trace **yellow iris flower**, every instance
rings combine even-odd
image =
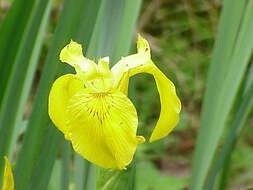
[[[136,135],[138,120],[136,109],[128,97],[128,86],[129,78],[134,75],[140,73],[148,73],[154,76],[160,97],[161,107],[160,117],[150,138],[151,142],[162,138],[168,135],[178,122],[181,105],[179,98],[177,97],[174,85],[155,65],[151,59],[149,43],[139,35],[137,43],[137,53],[123,58],[110,69],[109,66],[109,57],[99,59],[98,64],[84,57],[82,51],[81,45],[73,41],[63,48],[60,54],[60,60],[67,63],[75,68],[76,74],[67,74],[57,79],[52,86],[49,97],[49,113],[50,117],[58,129],[64,133],[66,139],[70,140],[73,146],[74,150],[88,160],[104,168],[124,169],[131,161],[136,150],[137,145],[145,141],[144,137]]]
[[[4,157],[5,161],[4,177],[2,190],[14,190],[14,182],[12,170],[11,165],[7,157]]]

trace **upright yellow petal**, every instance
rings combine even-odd
[[[98,77],[102,78],[100,77],[105,78],[110,78],[112,77],[112,73],[109,67],[109,57],[102,57],[104,58],[100,58],[98,62],[98,72],[100,76]]]
[[[122,87],[127,87],[128,83],[128,78],[136,74],[141,73],[148,73],[152,75],[155,79],[159,94],[160,98],[161,105],[161,109],[160,116],[157,123],[155,128],[151,136],[150,141],[157,140],[164,137],[168,135],[173,128],[175,127],[178,122],[179,118],[179,113],[181,109],[181,104],[179,98],[177,97],[174,84],[158,69],[152,61],[151,58],[149,45],[147,41],[139,35],[137,43],[137,49],[138,53],[127,57],[122,58],[112,69],[113,74],[114,78],[114,88],[115,88],[125,93],[127,91]]]
[[[68,109],[68,121],[67,121],[69,129],[70,139],[75,150],[88,160],[104,168],[111,168],[124,169],[132,160],[137,144],[144,142],[144,138],[136,136],[137,126],[138,122],[136,110],[131,102],[123,93],[119,92],[95,93],[90,89],[84,89],[73,96],[69,102]]]
[[[66,124],[66,111],[68,102],[71,97],[78,91],[79,91],[84,88],[84,86],[83,82],[78,79],[75,75],[71,74],[67,74],[60,77],[54,82],[49,95],[48,109],[49,115],[51,119],[54,123],[58,129],[64,133],[66,138],[68,138],[67,131],[68,133],[68,128]]]
[[[151,58],[150,51],[150,47],[146,39],[145,39],[139,34],[138,33],[137,46],[137,51],[138,53],[142,53],[142,52],[146,54],[148,57],[149,58]]]
[[[4,157],[5,161],[5,168],[4,172],[3,187],[2,189],[5,190],[14,190],[14,180],[12,170],[11,165],[7,157],[6,156]]]
[[[128,72],[124,72],[126,73],[123,73],[121,77],[119,82],[115,84],[114,88],[120,91],[126,95],[126,96],[128,95],[128,91],[129,81],[130,73]]]
[[[127,92],[128,83],[129,77],[135,74],[137,74],[143,71],[146,67],[150,67],[150,60],[151,62],[150,55],[150,49],[148,44],[146,40],[144,39],[139,35],[138,38],[137,47],[138,53],[126,57],[122,57],[120,61],[111,68],[113,74],[114,84],[113,83],[114,88],[118,89],[123,92]]]
[[[93,61],[88,59],[83,56],[82,47],[80,44],[71,40],[70,43],[63,48],[60,53],[60,60],[67,63],[73,67],[75,68],[76,72],[82,76],[85,73],[89,75],[92,75],[95,71],[96,73],[96,65]]]
[[[97,71],[88,77],[86,77],[86,82],[85,80],[86,87],[92,88],[97,92],[105,92],[112,88],[112,73],[109,67],[109,57],[105,57],[98,60]]]

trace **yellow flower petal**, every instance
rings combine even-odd
[[[146,40],[139,34],[138,33],[137,46],[137,52],[140,53],[144,53],[149,57],[147,58],[151,58],[150,52],[150,48],[148,43],[147,40]]]
[[[6,190],[14,190],[14,180],[12,170],[11,165],[7,157],[6,156],[4,157],[5,161],[5,168],[4,173],[3,184],[3,188],[1,189]]]
[[[70,139],[75,150],[88,160],[104,168],[111,168],[124,169],[132,160],[137,144],[144,142],[144,138],[136,136],[137,126],[138,122],[136,110],[131,102],[123,93],[119,92],[96,93],[92,90],[87,88],[74,95],[69,102],[68,111],[68,123]]]
[[[66,119],[66,110],[67,104],[70,98],[71,97],[78,91],[79,91],[84,88],[84,86],[83,82],[78,79],[75,75],[71,74],[67,74],[60,77],[54,82],[49,95],[49,102],[48,109],[49,115],[51,119],[59,130],[61,131],[65,134],[65,138],[69,139],[68,138],[67,134],[68,128],[66,124],[65,117]]]
[[[146,40],[144,40],[139,34],[138,38],[137,47],[138,53],[126,57],[122,57],[122,58],[118,63],[113,66],[111,70],[112,70],[114,82],[113,87],[125,93],[129,90],[125,89],[128,88],[129,77],[135,74],[142,73],[140,72],[145,72],[144,69],[148,67],[149,69],[152,64],[148,64],[151,62],[150,55],[150,49],[148,44]]]
[[[178,122],[179,118],[179,113],[181,109],[181,104],[179,98],[177,97],[174,85],[155,65],[152,61],[151,58],[149,45],[147,41],[139,35],[138,37],[137,46],[138,53],[127,57],[122,58],[112,69],[113,74],[114,78],[114,88],[115,88],[125,93],[127,91],[121,86],[127,86],[128,82],[128,78],[136,74],[141,73],[148,73],[152,75],[155,79],[159,94],[160,98],[161,106],[161,110],[159,119],[153,132],[151,136],[150,141],[154,141],[162,138],[168,135],[173,128],[175,127]]]
[[[78,75],[79,74],[81,75],[79,76],[87,77],[91,75],[95,72],[96,72],[96,65],[93,61],[88,59],[83,56],[82,47],[81,45],[71,40],[70,43],[63,48],[60,53],[60,60],[67,63],[73,67],[74,67]],[[86,73],[86,75],[83,74]]]
[[[100,76],[100,78],[111,78],[112,76],[112,72],[110,71],[109,64],[109,57],[104,57],[100,59],[99,58],[98,65],[98,72]]]
[[[122,76],[119,82],[118,81],[118,85],[117,83],[114,88],[117,89],[122,92],[127,96],[128,95],[128,91],[129,81],[130,74],[129,72],[125,72]]]
[[[105,92],[111,89],[112,87],[112,73],[109,67],[109,57],[105,57],[98,60],[97,71],[95,72],[87,78],[86,77],[85,85],[86,83],[86,87],[93,88],[94,91],[99,92]]]
[[[179,120],[179,113],[181,109],[181,104],[179,99],[176,94],[175,87],[173,83],[157,68],[152,70],[151,70],[150,74],[154,76],[158,90],[160,98],[161,106],[160,116],[150,138],[151,142],[162,138],[168,135],[173,129],[177,124]]]

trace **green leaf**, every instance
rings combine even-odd
[[[0,71],[1,75],[0,86],[1,91],[0,92],[0,107],[2,102],[5,90],[7,86],[7,82],[9,78],[12,68],[15,63],[19,52],[24,46],[24,41],[26,41],[27,35],[28,30],[29,30],[32,18],[35,16],[36,2],[35,0],[21,0],[19,1],[15,1],[9,11],[1,25],[0,32]],[[35,25],[35,31],[37,30]]]
[[[90,173],[89,174],[89,169],[91,165],[88,161],[84,160],[82,157],[77,154],[75,154],[74,161],[75,165],[74,170],[75,171],[74,176],[74,182],[75,190],[84,190],[87,185],[88,177]],[[95,175],[94,177],[96,177]]]
[[[6,60],[10,61],[9,64],[13,64],[9,74],[9,78],[6,83],[7,83],[7,88],[3,91],[3,101],[1,106],[0,115],[0,170],[2,172],[3,161],[2,159],[4,155],[8,155],[10,149],[11,141],[15,127],[21,122],[23,114],[23,109],[30,90],[31,85],[38,60],[39,53],[41,48],[43,38],[45,33],[45,29],[49,14],[50,10],[50,1],[39,1],[36,5],[31,11],[31,16],[23,34],[22,40],[19,43],[19,48],[9,49],[2,50],[7,54],[11,51],[16,51],[14,56],[16,58],[12,60]],[[4,77],[1,76],[1,81],[5,81]],[[6,17],[7,20],[12,18],[14,17]],[[1,173],[0,171],[0,183],[1,185]],[[6,33],[6,37],[8,38],[9,34]],[[4,70],[0,72],[5,72]],[[13,142],[15,139],[13,137]],[[1,34],[4,35],[5,33]]]
[[[49,185],[48,190],[54,190],[61,189],[61,162],[58,158],[57,160],[55,160],[52,172],[51,173],[51,179]]]
[[[87,182],[85,186],[84,185],[84,189],[91,190],[96,190],[96,166],[92,164],[90,164],[89,167],[88,171]]]
[[[88,50],[88,56],[92,57],[97,58],[105,56],[110,56],[110,63],[113,64],[117,61],[123,56],[128,55],[133,37],[133,32],[135,28],[141,5],[142,0],[133,1],[135,0],[123,1],[111,0],[107,2],[104,2],[99,13],[99,17],[96,26],[95,31],[92,37],[92,42]]]
[[[50,125],[47,132],[48,135],[46,137],[44,143],[45,148],[40,152],[40,156],[36,163],[35,168],[36,168],[34,172],[33,173],[32,180],[29,185],[31,190],[35,189],[38,190],[43,190],[47,189],[50,179],[55,159],[56,159],[57,153],[59,149],[60,139],[62,139],[63,138],[61,134],[57,131],[56,130],[53,125]],[[51,140],[53,139],[54,141]]]
[[[194,157],[192,178],[190,188],[192,190],[202,190],[210,168],[214,158],[216,150],[219,144],[220,139],[225,127],[236,96],[248,64],[251,54],[253,46],[253,25],[250,23],[253,18],[253,2],[244,0],[240,1],[225,0],[224,5],[224,9],[221,18],[220,30],[217,39],[213,57],[208,74],[207,87],[205,94],[203,107],[201,117],[201,124],[198,135],[196,150]]]
[[[205,188],[205,189],[209,190],[213,189],[217,175],[222,167],[224,166],[223,171],[224,171],[222,177],[220,181],[221,181],[220,189],[224,189],[225,187],[226,178],[229,165],[232,152],[236,142],[246,122],[251,110],[252,110],[253,106],[253,82],[252,78],[253,74],[253,66],[251,66],[251,69],[247,79],[245,88],[244,93],[242,97],[239,97],[241,102],[239,106],[233,121],[229,130],[229,133],[224,141],[224,143],[219,154],[218,154],[216,159],[210,171]]]
[[[69,142],[64,140],[62,144],[62,162],[61,167],[62,165],[61,178],[61,189],[63,190],[67,190],[69,189],[70,175],[70,165],[71,153],[71,149],[70,144]]]
[[[186,187],[188,180],[185,178],[176,177],[164,174],[161,174],[159,170],[150,162],[146,161],[142,161],[137,163],[137,184],[136,186],[137,190],[157,190],[155,189],[164,190],[181,190],[185,188],[183,187]]]
[[[119,170],[109,169],[97,168],[97,189],[100,190],[134,190],[135,186],[134,181],[136,180],[131,177],[135,177],[135,164],[134,162],[126,169],[128,170]]]

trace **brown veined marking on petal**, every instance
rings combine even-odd
[[[101,122],[96,122],[96,121],[92,115],[93,112],[97,110],[96,107],[98,106],[98,102],[97,100],[104,96],[93,93],[88,93],[90,92],[85,93],[84,94],[85,90],[84,91],[79,93],[75,95],[74,100],[69,105],[68,110],[71,110],[70,114],[75,117],[71,118],[70,119],[68,123],[69,125],[73,124],[76,119],[79,124],[79,131],[82,130],[82,126],[86,124],[90,122],[91,126],[86,126],[91,128],[87,129],[83,128],[85,132],[89,132],[89,129],[91,134],[97,134],[98,136],[92,138],[88,138],[90,139],[90,143],[88,144],[95,144],[99,145],[98,149],[103,149],[105,152],[104,151],[104,156],[108,158],[111,157],[110,161],[111,160],[112,160],[113,155],[109,152],[106,151],[109,148],[103,143],[101,143],[101,137],[105,135],[103,135],[104,131],[103,132],[104,129]],[[94,150],[94,152],[86,149],[80,144],[80,139],[81,141],[82,137],[74,133],[73,130],[76,131],[76,129],[73,129],[71,133],[70,135],[72,139],[72,143],[75,150],[82,155],[82,153],[89,155],[89,158],[84,157],[92,162],[92,157],[93,159],[98,156]],[[106,112],[102,111],[101,110],[102,113],[106,113],[102,115],[102,117],[100,112],[97,114],[97,119],[104,120],[107,116],[109,112],[108,109]],[[105,108],[106,103],[102,101],[102,104],[99,106],[103,105],[102,106],[102,110],[106,110],[106,106]],[[109,166],[105,166],[109,168],[115,168],[115,167],[111,161]],[[81,119],[82,115],[86,117],[87,115],[87,118],[85,118]],[[96,104],[94,106],[94,99]],[[94,98],[95,95],[98,99]],[[77,139],[75,138],[79,138],[79,140]],[[101,165],[99,166],[105,167]]]
[[[89,113],[90,117],[97,117],[98,121],[99,119],[101,126],[103,123],[103,122],[107,117],[109,113],[110,108],[110,104],[108,104],[107,100],[108,98],[112,98],[114,97],[110,95],[112,94],[108,92],[106,93],[94,93],[80,94],[74,95],[78,98],[76,102],[72,104],[70,104],[72,105],[68,108],[73,110],[75,117],[71,119],[76,120],[85,110]],[[71,120],[69,120],[68,123],[71,123]]]
[[[75,94],[77,95],[73,95],[79,98],[79,101],[69,104],[71,105],[70,107],[69,105],[67,109],[71,109],[74,113],[73,112],[74,117],[72,118],[70,119],[72,120],[67,120],[67,124],[71,123],[72,121],[77,119],[82,113],[84,108],[89,109],[89,106],[88,108],[87,103],[92,100],[91,99],[90,97],[88,100],[84,101],[82,100],[85,100],[81,94]],[[79,103],[82,102],[82,104]]]
[[[91,113],[94,118],[96,116],[98,120],[99,120],[101,125],[102,125],[104,120],[107,118],[110,108],[109,104],[107,107],[106,100],[107,98],[111,97],[110,93],[94,93],[92,94],[94,98],[96,101],[94,106],[92,108],[92,104],[91,107],[92,112]]]
[[[108,139],[107,143],[110,144],[109,147],[114,147],[111,150],[114,157],[117,162],[119,168],[122,169],[126,169],[125,166],[129,164],[131,162],[134,151],[135,153],[136,145],[140,143],[139,138],[140,137],[136,137],[137,122],[138,123],[136,111],[129,98],[127,103],[126,100],[123,100],[122,96],[118,94],[114,94],[114,100],[111,101],[112,109],[117,112],[120,111],[121,114],[119,114],[120,118],[120,122],[118,124],[112,125],[111,125],[114,121],[116,115],[112,113],[109,117],[106,123],[107,123],[107,130],[111,131],[111,133],[119,132],[116,130],[121,130],[121,131],[118,135],[114,135],[112,139]],[[136,118],[135,119],[134,123],[136,123],[136,126],[133,126],[133,133],[130,133],[127,129],[128,126],[132,127],[131,123],[129,120],[129,116],[127,116],[126,112],[122,112],[125,111],[130,111],[129,108],[133,107],[134,111],[133,109],[131,113],[135,113],[132,118]],[[122,137],[121,135],[122,131],[127,137],[126,139],[124,135]],[[115,127],[116,126],[120,126],[120,129]],[[127,158],[123,161],[122,158]],[[117,150],[118,151],[113,151],[113,149]],[[113,118],[112,119],[112,115],[115,117]],[[132,106],[128,106],[126,105],[131,105]],[[124,108],[122,106],[123,104]]]

